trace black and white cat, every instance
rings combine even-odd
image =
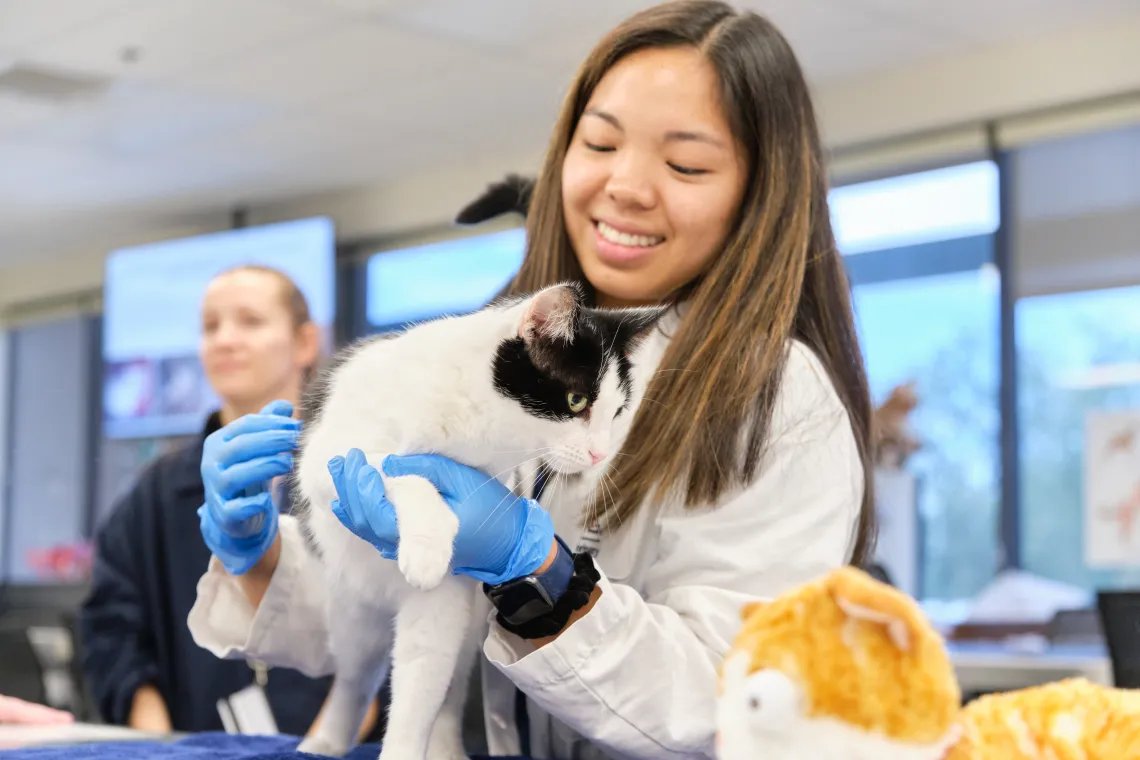
[[[378,471],[386,454],[438,452],[507,481],[521,467],[541,457],[552,471],[570,475],[603,466],[611,454],[611,426],[618,415],[631,413],[631,354],[657,321],[658,309],[598,310],[585,307],[580,289],[568,284],[549,287],[531,296],[499,301],[473,314],[423,323],[393,338],[374,339],[348,349],[326,373],[308,409],[297,473],[299,490],[306,504],[305,521],[322,559],[328,589],[330,646],[337,662],[334,684],[318,732],[301,744],[301,751],[340,756],[352,747],[366,711],[382,682],[391,652],[392,696],[381,760],[458,760],[465,757],[460,726],[467,683],[484,625],[474,612],[479,594],[474,580],[448,572],[458,520],[430,483],[418,477],[385,478],[386,493],[396,509],[402,540],[394,563],[342,526],[329,507],[336,494],[327,467],[329,459],[358,447]]]

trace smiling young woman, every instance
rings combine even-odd
[[[605,38],[584,65],[567,99],[534,191],[528,216],[528,252],[512,290],[523,294],[565,279],[583,282],[600,306],[676,302],[685,311],[654,379],[610,475],[616,493],[607,506],[610,524],[627,519],[654,493],[680,493],[688,507],[707,506],[754,478],[770,433],[773,411],[786,368],[788,340],[800,341],[819,358],[854,430],[861,471],[870,474],[870,400],[853,320],[845,272],[831,231],[824,162],[810,97],[794,54],[774,26],[756,14],[734,12],[722,3],[682,2],[665,4],[636,15]],[[869,559],[874,537],[873,497],[867,476],[851,558],[857,564]],[[683,414],[661,414],[662,408],[688,410]]]
[[[524,751],[517,719],[524,704],[532,754],[544,757],[713,758],[717,669],[738,627],[739,609],[748,601],[770,598],[844,564],[868,559],[874,536],[869,453],[870,402],[843,268],[830,226],[823,156],[806,81],[787,42],[767,19],[714,0],[683,0],[640,11],[604,38],[581,68],[563,106],[529,205],[527,254],[511,290],[524,294],[558,282],[576,281],[596,306],[668,305],[670,309],[641,344],[630,372],[633,414],[615,418],[608,455],[577,476],[554,475],[543,491],[521,498],[467,465],[436,456],[389,457],[383,469],[441,483],[459,523],[454,556],[465,556],[464,573],[498,580],[484,589],[498,610],[484,644],[483,690],[490,753],[514,756]],[[201,643],[224,657],[242,653],[320,673],[331,672],[323,588],[295,521],[281,517],[280,554],[247,553],[264,593],[254,593],[215,566],[203,581],[190,625]],[[398,536],[378,537],[372,525],[397,525],[382,488],[363,493],[357,484],[382,463],[367,462],[337,493],[364,517],[346,527],[373,545],[398,545]],[[504,553],[527,561],[501,583],[496,564]],[[211,626],[222,619],[247,621],[245,625]]]

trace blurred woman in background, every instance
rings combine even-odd
[[[198,510],[205,498],[200,466],[205,436],[246,415],[263,409],[270,400],[280,400],[267,410],[289,420],[284,436],[295,435],[300,422],[289,419],[321,352],[321,338],[303,294],[287,276],[268,267],[244,266],[225,272],[211,281],[203,298],[200,357],[210,384],[223,405],[209,417],[200,436],[190,444],[153,462],[97,532],[91,591],[81,610],[80,628],[83,641],[83,666],[103,720],[153,732],[223,730],[217,702],[255,683],[262,684],[279,731],[299,735],[309,731],[328,692],[328,680],[313,680],[286,669],[266,670],[261,664],[220,660],[194,643],[187,626],[187,616],[195,600],[197,583],[212,556],[200,534]],[[287,509],[290,503],[281,478],[291,467],[253,463],[264,481],[274,483],[249,498]]]

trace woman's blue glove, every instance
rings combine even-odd
[[[535,501],[517,496],[496,480],[477,470],[437,454],[387,456],[381,466],[386,477],[418,476],[430,481],[458,518],[459,526],[454,545],[451,571],[493,585],[533,573],[545,562],[554,544],[554,528],[549,514]],[[387,558],[394,559],[398,551],[399,533],[395,508],[387,499],[382,478],[360,450],[354,449],[345,457],[334,457],[329,463],[329,469],[339,498],[332,503],[332,511],[349,530],[375,547]]]
[[[289,473],[293,467],[293,454],[300,432],[300,421],[292,418],[293,406],[287,401],[273,401],[257,414],[245,415],[211,434],[205,439],[201,464],[201,474],[205,490],[205,503],[198,510],[201,532],[207,546],[231,574],[244,574],[256,564],[273,543],[277,533],[278,509],[267,486],[272,478]]]

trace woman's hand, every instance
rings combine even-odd
[[[168,707],[157,688],[152,684],[143,684],[136,690],[128,717],[127,724],[131,729],[152,733],[168,733],[173,730]]]
[[[63,725],[74,722],[74,717],[71,713],[46,706],[25,701],[17,698],[0,695],[0,724],[11,724],[41,726]]]
[[[492,585],[533,573],[545,564],[554,546],[554,528],[549,514],[535,501],[516,496],[496,480],[479,471],[440,455],[387,456],[382,465],[385,478],[418,476],[430,481],[460,521],[452,561],[452,573],[466,575]],[[375,547],[387,558],[394,559],[398,551],[399,533],[395,508],[386,498],[383,479],[359,449],[353,449],[344,457],[334,457],[328,465],[339,498],[332,503],[333,512],[349,530]]]
[[[201,470],[205,491],[205,504],[198,510],[201,532],[206,544],[230,574],[241,575],[256,565],[276,539],[278,512],[268,488],[270,479],[289,473],[293,466],[293,454],[300,432],[300,422],[292,418],[293,406],[287,401],[273,401],[257,414],[245,415],[208,436],[203,447]]]

